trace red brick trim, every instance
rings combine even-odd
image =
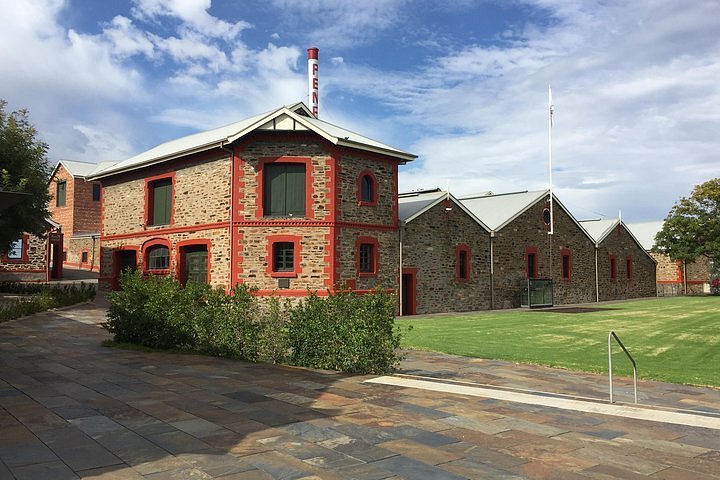
[[[527,247],[525,250],[525,254],[524,256],[525,260],[526,278],[534,278],[538,278],[538,251],[537,247]],[[529,262],[529,258],[531,254],[534,255],[534,276],[530,277],[529,274],[530,273],[528,268]]]
[[[168,240],[160,238],[155,238],[145,242],[142,247],[142,269],[144,273],[164,275],[170,274],[172,269],[172,248],[170,243]],[[168,250],[168,269],[150,269],[148,263],[148,250],[156,246],[165,246]]]
[[[572,264],[572,253],[570,249],[566,248],[561,250],[560,261],[560,276],[561,280],[566,281],[572,281],[572,271],[573,273]],[[564,271],[563,264],[564,266],[564,257],[568,256],[568,276],[566,277],[563,275]]]
[[[456,281],[461,282],[468,282],[471,277],[471,251],[469,246],[465,244],[457,244],[455,251],[455,277]],[[465,267],[465,277],[461,277],[461,252],[465,252],[464,269]]]
[[[295,278],[301,273],[301,269],[300,265],[301,261],[301,236],[285,235],[272,235],[267,237],[267,261],[266,271],[272,278]],[[277,272],[273,271],[273,244],[282,242],[293,243],[294,247],[293,262],[293,272]]]
[[[281,156],[279,157],[263,157],[258,160],[257,171],[256,213],[255,217],[260,219],[265,218],[264,213],[264,170],[265,165],[273,163],[300,163],[305,164],[306,169],[305,176],[305,214],[304,219],[314,219],[313,202],[313,187],[314,171],[311,157],[299,157]]]
[[[149,235],[167,235],[177,233],[186,233],[207,230],[222,229],[226,229],[230,226],[230,222],[219,222],[215,223],[183,226],[169,228],[155,229],[149,231],[145,230],[131,233],[109,235],[100,237],[101,241],[128,239],[143,237],[147,237]]]
[[[175,196],[176,186],[175,171],[144,178],[145,184],[144,219],[145,226],[150,227],[156,227],[152,223],[152,212],[150,208],[153,202],[152,193],[153,193],[150,187],[152,183],[159,180],[170,179],[171,181],[171,206],[170,221],[169,225],[174,225]]]
[[[368,169],[364,169],[366,170],[361,171],[357,178],[357,197],[358,205],[363,206],[377,206],[378,196],[378,188],[379,184],[376,177],[372,171]],[[365,177],[369,178],[371,182],[371,197],[369,201],[362,199],[362,184]]]
[[[379,242],[376,237],[360,236],[356,240],[356,246],[355,250],[356,258],[356,269],[358,277],[375,277],[378,275],[379,259]],[[360,267],[360,246],[363,244],[368,244],[372,245],[371,272],[361,272]]]
[[[12,259],[8,258],[7,254],[8,254],[7,250],[4,250],[0,259],[3,262],[13,264],[29,263],[29,234],[23,234],[16,240],[21,240],[21,258],[17,259]],[[17,271],[22,271],[20,270],[14,270]]]
[[[210,239],[192,239],[188,240],[183,240],[175,244],[176,253],[175,251],[176,265],[176,277],[182,285],[185,285],[187,278],[185,278],[185,262],[182,253],[183,248],[191,246],[205,246],[207,251],[207,282],[210,283],[211,277],[211,247],[212,243]]]

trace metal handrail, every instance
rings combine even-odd
[[[637,370],[636,363],[615,332],[611,330],[608,335],[608,352],[609,374],[609,382],[610,404],[614,403],[613,398],[613,388],[612,365],[612,338],[614,337],[617,342],[631,362],[633,367],[634,398],[634,403],[638,404],[637,393]]]

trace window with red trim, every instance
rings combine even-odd
[[[456,280],[461,281],[468,281],[470,278],[470,248],[466,245],[458,245],[456,248]]]
[[[264,166],[264,186],[263,211],[265,217],[305,217],[306,209],[306,166],[302,163],[269,163]]]
[[[378,272],[378,255],[379,245],[377,239],[372,237],[358,237],[356,245],[356,256],[357,270],[359,277],[376,276]]]
[[[632,280],[633,276],[633,261],[632,257],[626,257],[626,276],[627,280]]]
[[[164,274],[169,273],[170,267],[170,246],[168,242],[164,240],[155,240],[145,244],[143,255],[143,270],[149,273],[160,274]]]
[[[9,244],[7,250],[3,252],[2,259],[4,261],[12,263],[25,263],[29,261],[28,251],[29,245],[29,235],[23,235],[18,239]]]
[[[268,237],[267,266],[267,271],[271,277],[284,278],[292,278],[297,277],[300,272],[301,251],[300,236],[277,235]]]
[[[561,278],[564,280],[570,280],[572,276],[572,265],[571,252],[567,249],[563,249],[561,252]]]
[[[146,211],[147,225],[151,226],[164,225],[170,225],[172,222],[174,180],[173,176],[165,176],[165,177],[146,179],[146,194],[147,198],[146,205]]]
[[[538,252],[536,247],[528,247],[525,252],[526,268],[526,278],[537,278],[538,274]]]
[[[377,181],[374,174],[368,170],[363,170],[358,178],[358,198],[360,205],[366,205],[373,206],[377,204]]]
[[[617,266],[616,257],[611,255],[609,259],[610,263],[610,278],[614,280],[617,276]]]
[[[81,264],[87,264],[89,260],[89,251],[85,250],[81,252]]]

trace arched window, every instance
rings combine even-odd
[[[361,205],[377,205],[377,182],[375,177],[371,171],[366,170],[360,173],[358,180],[358,200]]]
[[[169,248],[164,245],[153,245],[146,250],[146,266],[147,270],[168,270],[170,267],[170,261]]]

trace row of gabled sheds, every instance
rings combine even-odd
[[[399,194],[401,261],[401,306],[403,314],[511,308],[534,304],[530,294],[534,288],[550,288],[549,297],[537,304],[573,304],[656,296],[656,263],[621,220],[598,220],[578,221],[553,194],[549,190],[472,196],[459,198],[438,189]]]

